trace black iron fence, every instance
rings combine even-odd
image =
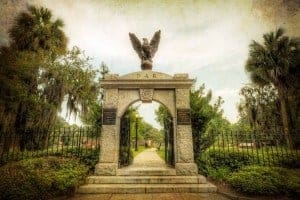
[[[11,135],[0,134],[0,166],[8,162],[20,160],[28,158],[40,157],[45,156],[58,156],[73,157],[71,156],[81,157],[85,156],[86,157],[97,156],[99,152],[100,146],[99,139],[100,133],[100,129],[98,129],[87,127],[80,128],[62,128],[45,131],[37,131],[33,132],[29,131],[25,132],[22,136],[13,134]]]
[[[298,134],[291,136],[295,144],[295,148],[288,148],[283,132],[269,134],[260,132],[230,132],[212,133],[202,135],[200,144],[199,160],[196,162],[202,162],[202,164],[216,165],[226,165],[231,166],[243,164],[252,164],[272,166],[294,167],[300,167],[300,151],[299,147],[300,135]],[[15,161],[30,158],[46,156],[63,156],[70,157],[74,156],[94,161],[99,155],[100,145],[99,137],[100,135],[100,129],[86,127],[82,128],[64,128],[42,131],[32,134],[29,132],[21,136],[0,134],[0,166],[11,161]]]
[[[251,165],[249,164],[268,166],[278,166],[292,168],[300,168],[300,150],[299,146],[300,136],[299,134],[290,135],[295,145],[293,148],[288,147],[284,133],[280,132],[270,134],[257,131],[258,132],[235,132],[229,131],[219,133],[209,132],[211,134],[203,135],[202,140],[201,152],[199,157],[201,164],[207,164],[214,167],[222,166],[237,167],[237,168],[241,165]]]

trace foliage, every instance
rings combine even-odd
[[[295,169],[300,168],[300,156],[299,152],[295,153],[296,154],[281,156],[281,157],[274,160],[272,164],[275,166],[281,166],[286,168]]]
[[[102,105],[98,103],[100,102],[92,101],[94,102],[91,102],[88,108],[87,112],[81,115],[81,118],[84,124],[91,126],[100,130],[101,130],[102,122]]]
[[[165,160],[165,147],[162,147],[156,150],[157,153],[160,157],[161,158],[164,160]]]
[[[138,146],[138,151],[134,151],[136,150],[133,148],[131,148],[131,150],[133,154],[133,158],[137,156],[137,155],[142,152],[147,148],[144,146]]]
[[[229,177],[228,176],[233,172],[227,167],[221,166],[223,167],[213,168],[207,168],[207,174],[213,179],[217,181],[227,181],[225,180]]]
[[[254,85],[249,85],[251,86],[246,86],[242,88],[240,93],[243,98],[239,104],[239,108],[240,116],[245,119],[250,125],[253,131],[257,131],[266,132],[269,134],[273,134],[277,132],[281,127],[280,108],[279,103],[278,96],[277,92],[273,86],[269,85],[263,87],[259,87]]]
[[[67,106],[69,113],[85,113],[90,103],[94,101],[98,95],[98,84],[95,80],[97,71],[93,70],[89,62],[90,58],[86,57],[80,49],[75,47],[68,51],[66,47],[67,45],[67,40],[62,29],[63,24],[61,20],[52,20],[52,14],[48,9],[29,6],[27,11],[20,13],[17,17],[10,31],[11,43],[9,47],[1,47],[0,52],[0,132],[8,135],[15,134],[22,136],[19,145],[21,150],[40,149],[44,146],[48,136],[46,131],[54,125],[55,125],[57,114],[60,110],[61,106],[65,99],[67,100]],[[8,140],[4,145],[4,151],[8,151],[10,144]],[[28,146],[29,139],[35,141],[33,146]],[[37,139],[37,135],[43,132],[46,134]]]
[[[163,133],[157,129],[155,128],[150,124],[146,122],[142,119],[141,119],[138,126],[138,132],[140,137],[146,142],[147,140],[151,140],[152,142],[158,146],[163,142]]]
[[[21,196],[24,199],[49,199],[61,195],[72,194],[75,190],[75,189],[85,177],[87,172],[87,168],[76,160],[63,158],[47,157],[49,158],[38,158],[25,160],[8,164],[0,168],[1,179],[0,186],[0,199],[6,200],[20,199]]]
[[[263,35],[264,43],[262,44],[255,41],[252,42],[249,47],[249,56],[245,68],[250,75],[250,77],[253,83],[260,86],[265,86],[269,85],[274,86],[278,94],[280,105],[282,124],[284,128],[284,132],[287,143],[290,148],[294,148],[294,143],[291,134],[295,134],[299,126],[297,123],[300,114],[299,103],[300,75],[299,60],[300,62],[299,49],[299,38],[290,38],[284,35],[284,30],[280,27],[276,32],[272,32]]]
[[[199,157],[200,153],[210,146],[215,140],[215,139],[220,132],[226,130],[229,124],[226,120],[222,118],[222,113],[221,106],[223,102],[220,96],[214,104],[215,105],[211,105],[212,93],[210,90],[206,95],[205,93],[205,86],[203,83],[198,90],[191,91],[190,96],[191,118],[192,125],[193,143],[195,160]]]
[[[289,171],[283,168],[276,168],[257,166],[247,166],[230,175],[227,180],[233,187],[235,189],[240,192],[253,195],[265,195],[288,194],[295,194],[300,192],[300,178],[298,173],[298,177],[294,177]]]
[[[98,96],[91,101],[90,102],[87,111],[81,114],[81,116],[80,116],[84,124],[91,126],[95,128],[99,128],[100,131],[102,124],[102,103],[104,96],[103,92],[103,88],[99,88],[100,93],[97,93]],[[109,71],[108,67],[103,61],[100,66],[100,71],[101,77],[99,77],[99,82],[104,79],[105,75],[110,72]]]
[[[199,157],[200,153],[206,149],[213,144],[216,138],[221,131],[229,131],[229,122],[222,117],[223,112],[221,108],[223,101],[221,97],[218,98],[212,106],[211,104],[212,96],[212,92],[210,91],[205,94],[205,85],[203,84],[196,90],[191,91],[190,94],[191,122],[192,128],[194,155],[196,160]],[[160,106],[156,112],[156,120],[163,126],[164,124],[172,119],[171,115],[166,107]]]
[[[240,151],[213,149],[209,149],[199,157],[196,161],[197,164],[200,172],[206,175],[211,175],[211,172],[214,172],[219,170],[220,169],[225,169],[230,171],[231,172],[236,171],[242,167],[248,165],[252,164],[254,160],[254,156],[250,154],[245,154],[244,152]]]
[[[164,126],[166,121],[172,120],[172,117],[167,107],[162,105],[161,104],[155,112],[156,116],[156,120],[163,128]]]
[[[72,156],[76,155],[78,158],[78,159],[80,162],[88,167],[90,173],[93,173],[96,165],[98,163],[99,159],[100,148],[89,149],[77,148],[70,149],[66,150],[66,152],[61,154],[63,155],[62,156],[68,157],[69,155]]]

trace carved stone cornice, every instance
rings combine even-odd
[[[145,70],[141,71],[132,73],[122,76],[118,76],[117,74],[110,75],[106,75],[104,80],[101,81],[101,86],[106,89],[108,88],[131,89],[138,88],[161,89],[166,89],[185,88],[189,88],[194,84],[194,79],[189,79],[187,74],[176,74],[173,76],[159,72]]]

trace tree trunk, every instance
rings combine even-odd
[[[288,146],[291,150],[292,149],[294,148],[294,143],[291,136],[289,120],[287,105],[287,100],[281,92],[279,92],[280,105],[281,109],[281,114],[283,125],[285,138]]]

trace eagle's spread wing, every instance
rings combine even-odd
[[[161,31],[159,30],[160,31],[156,31],[153,36],[151,40],[150,45],[152,47],[151,50],[151,56],[153,57],[155,54],[158,48],[158,47],[160,40],[160,35]]]
[[[142,47],[141,43],[138,38],[137,38],[135,34],[131,33],[129,33],[129,35],[132,45],[134,49],[137,53],[140,58],[142,59]]]

